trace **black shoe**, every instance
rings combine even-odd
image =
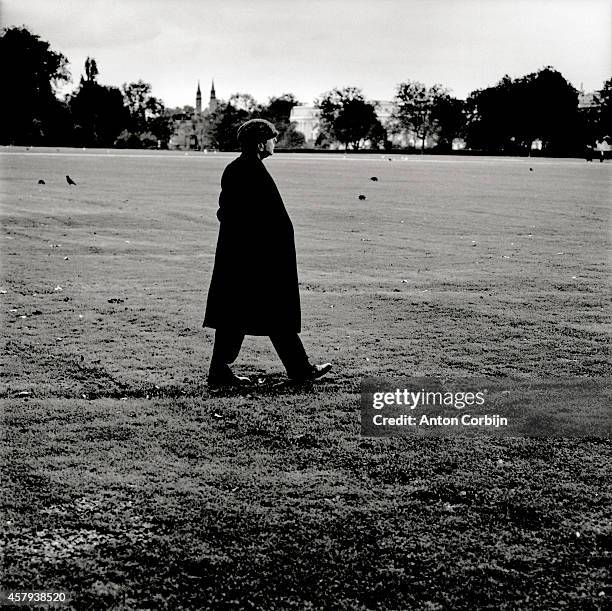
[[[332,368],[332,363],[325,363],[320,365],[312,365],[304,374],[297,376],[291,376],[290,378],[293,382],[297,383],[310,382],[322,377],[328,373]]]
[[[209,387],[235,387],[248,386],[252,384],[252,381],[249,377],[236,375],[230,372],[229,374],[225,373],[221,375],[213,374],[209,374],[207,381]]]

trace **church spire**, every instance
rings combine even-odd
[[[216,109],[218,105],[217,98],[216,100],[216,95],[214,83],[214,79],[213,78],[210,94],[210,98],[208,108],[209,112],[214,112]]]
[[[200,116],[202,109],[202,98],[201,94],[200,83],[198,79],[198,83],[196,95],[196,114]]]

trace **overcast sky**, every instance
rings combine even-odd
[[[446,85],[456,97],[465,98],[472,90],[495,84],[505,73],[515,78],[552,64],[578,89],[582,82],[586,91],[599,88],[612,74],[612,0],[0,0],[2,26],[25,25],[69,59],[73,82],[69,90],[78,84],[86,56],[95,57],[100,71],[99,82],[115,86],[142,79],[152,84],[154,94],[168,106],[193,105],[197,80],[201,81],[205,104],[213,77],[218,97],[226,99],[234,92],[250,93],[262,103],[272,96],[292,91],[303,104],[335,86],[360,86],[368,99],[392,100],[397,83],[409,79]]]

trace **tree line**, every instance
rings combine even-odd
[[[455,139],[461,139],[467,148],[488,153],[524,154],[536,146],[545,153],[556,155],[582,154],[586,148],[604,140],[612,144],[612,79],[607,80],[588,105],[579,106],[579,92],[553,67],[547,66],[535,72],[516,79],[505,76],[494,86],[474,91],[464,100],[454,98],[448,89],[438,84],[429,87],[418,81],[405,81],[397,86],[392,112],[386,125],[381,125],[376,113],[376,103],[368,102],[358,88],[349,87],[328,92],[315,102],[320,114],[320,132],[316,142],[320,146],[327,146],[334,141],[342,143],[346,148],[358,149],[363,146],[387,149],[402,145],[390,140],[391,136],[410,133],[413,137],[415,148],[424,149],[428,141],[435,142],[434,149],[440,152],[451,151]]]
[[[357,87],[336,88],[321,95],[315,102],[318,113],[318,134],[314,147],[325,148],[340,145],[347,149],[391,149],[409,146],[404,135],[411,134],[410,146],[423,149],[433,144],[438,152],[451,150],[455,139],[461,139],[467,148],[490,153],[521,154],[529,151],[535,141],[546,154],[581,154],[587,146],[612,136],[612,78],[606,81],[588,105],[579,106],[579,93],[554,67],[546,66],[536,72],[514,79],[506,75],[495,85],[474,91],[464,100],[453,97],[448,89],[438,84],[431,86],[409,80],[398,83],[387,122],[381,123],[376,102],[368,101]],[[153,95],[151,85],[140,80],[117,87],[99,84],[96,60],[88,57],[77,88],[61,100],[55,95],[59,86],[70,81],[67,58],[24,27],[9,27],[0,34],[0,56],[12,59],[4,64],[6,82],[10,83],[11,94],[2,96],[4,122],[0,126],[0,144],[144,148],[168,148],[178,118],[192,117],[194,107],[168,108]],[[262,117],[273,121],[279,130],[279,147],[298,148],[305,145],[304,138],[290,121],[291,109],[299,103],[293,93],[270,98],[267,104],[259,104],[250,94],[236,93],[226,101],[221,100],[205,120],[203,139],[209,148],[234,150],[236,127],[249,118]]]

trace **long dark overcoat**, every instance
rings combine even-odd
[[[203,326],[236,330],[251,335],[268,335],[279,332],[299,332],[301,328],[301,317],[294,235],[293,227],[275,182],[258,156],[244,153],[226,167],[222,176],[217,216],[220,223],[215,259]]]

